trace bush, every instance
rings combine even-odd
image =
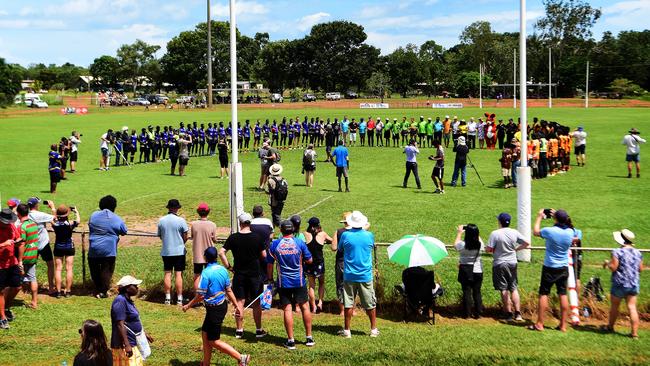
[[[63,83],[56,83],[52,85],[50,89],[60,91],[65,90],[65,84]]]
[[[58,105],[63,105],[63,99],[61,96],[55,95],[41,95],[41,100],[45,101],[49,106]]]

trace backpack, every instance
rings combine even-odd
[[[314,155],[311,151],[310,153],[305,153],[303,156],[303,166],[307,167],[311,167],[315,165],[314,162]]]
[[[288,193],[288,184],[286,180],[282,178],[278,180],[278,179],[274,177],[270,178],[273,179],[275,183],[275,187],[273,190],[272,195],[273,193],[273,198],[278,202],[285,201],[287,197]]]
[[[281,161],[281,155],[278,149],[272,149],[268,152],[273,153],[274,153],[276,157],[274,161],[274,163],[277,163]]]

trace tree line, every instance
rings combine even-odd
[[[512,83],[515,78],[513,67],[514,56],[518,49],[519,33],[496,33],[489,22],[479,21],[468,25],[462,32],[456,45],[447,49],[430,39],[420,45],[408,44],[382,56],[380,49],[366,43],[367,39],[363,26],[347,21],[335,21],[314,25],[309,33],[301,39],[270,41],[268,33],[256,33],[252,38],[237,32],[238,62],[238,79],[262,83],[274,93],[296,88],[323,92],[352,90],[380,96],[391,92],[406,96],[414,92],[435,96],[445,92],[462,97],[479,96],[479,67],[484,69],[482,84]],[[545,0],[544,4],[546,12],[535,24],[535,31],[527,38],[527,51],[529,83],[548,83],[548,54],[550,48],[551,58],[552,83],[557,83],[553,93],[558,97],[572,97],[584,90],[587,60],[591,65],[590,90],[638,94],[650,89],[650,30],[620,32],[617,36],[607,31],[599,42],[593,39],[592,28],[602,14],[583,0]],[[8,67],[21,78],[37,80],[44,89],[69,89],[79,86],[78,75],[93,75],[96,89],[128,85],[134,89],[145,79],[152,90],[168,85],[180,92],[191,92],[207,86],[207,23],[199,23],[194,29],[181,32],[169,41],[164,55],[157,57],[159,47],[140,40],[120,47],[114,56],[102,54],[87,69],[67,63],[60,66],[37,64],[27,67],[0,63],[0,78]],[[211,21],[213,80],[214,85],[225,84],[229,79],[229,23]],[[493,97],[495,93],[504,93],[508,98],[512,88],[488,88],[483,93]]]

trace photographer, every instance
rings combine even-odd
[[[76,171],[76,163],[78,159],[78,146],[81,142],[80,137],[83,136],[76,131],[72,131],[71,135],[69,139],[71,145],[70,160],[70,172],[73,173]]]
[[[403,183],[403,188],[407,188],[408,179],[412,170],[418,189],[421,189],[420,179],[419,178],[418,171],[417,162],[416,158],[420,151],[417,147],[417,143],[414,138],[409,141],[409,145],[404,148],[403,153],[406,154],[406,169],[404,178]]]
[[[113,135],[113,130],[108,128],[107,132],[100,136],[100,147],[101,155],[100,160],[100,164],[99,171],[109,170],[108,164],[109,154],[109,144],[111,143]]]
[[[483,276],[483,271],[480,253],[484,250],[484,246],[479,234],[479,229],[475,224],[459,225],[458,227],[454,247],[460,253],[459,262],[458,282],[461,284],[463,293],[462,303],[463,307],[463,317],[468,318],[471,316],[476,319],[480,317],[483,309],[481,291]],[[461,236],[464,232],[464,240],[461,240]],[[472,312],[472,304],[474,305]]]
[[[546,240],[545,244],[546,248],[539,290],[538,318],[534,325],[529,326],[530,330],[542,331],[544,328],[544,317],[548,307],[548,296],[554,284],[556,287],[558,296],[560,300],[560,324],[556,329],[566,333],[566,326],[569,309],[569,302],[567,294],[568,266],[568,252],[572,244],[574,236],[574,232],[570,226],[570,218],[566,211],[562,210],[546,209],[541,209],[538,213],[534,226],[533,234]],[[553,218],[555,224],[550,227],[541,228],[541,220]]]
[[[464,188],[466,185],[466,176],[467,154],[469,153],[469,149],[465,144],[465,137],[459,136],[453,148],[453,151],[456,152],[454,167],[454,170],[452,176],[451,186],[455,187],[457,183],[459,172],[461,176],[461,184]]]
[[[640,132],[636,128],[632,128],[627,135],[623,137],[622,144],[626,145],[627,149],[626,154],[626,159],[628,167],[628,178],[632,178],[632,165],[634,162],[636,166],[637,178],[640,178],[640,144],[644,143],[647,141],[639,136]]]

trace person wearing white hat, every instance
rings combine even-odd
[[[144,331],[139,314],[134,302],[139,290],[138,286],[143,282],[132,276],[128,275],[121,278],[117,283],[118,293],[111,306],[111,340],[110,345],[113,357],[113,364],[118,365],[141,366],[148,355],[142,355],[137,345],[136,335]],[[149,334],[145,332],[147,341],[152,343],[154,340]]]
[[[461,176],[461,184],[464,188],[466,185],[466,173],[467,157],[469,150],[465,143],[465,137],[459,136],[457,140],[457,145],[453,147],[453,151],[456,152],[454,167],[454,170],[452,175],[451,186],[455,187],[457,183],[459,172]]]
[[[608,325],[603,327],[605,331],[613,332],[616,321],[619,314],[619,305],[624,298],[628,308],[631,324],[631,337],[637,339],[638,335],[639,317],[636,305],[638,295],[640,288],[640,277],[639,275],[643,268],[643,260],[641,252],[634,247],[635,234],[627,228],[619,231],[613,232],[614,240],[622,246],[613,251],[611,258],[603,263],[603,267],[608,269],[612,272],[610,293],[611,297],[611,305]]]
[[[76,163],[78,159],[78,146],[81,142],[81,138],[80,140],[81,135],[76,131],[72,131],[71,135],[69,139],[71,145],[70,162],[70,172],[73,173],[76,171]]]
[[[636,166],[637,178],[640,178],[640,145],[647,141],[639,136],[640,132],[636,128],[632,128],[624,137],[621,143],[627,147],[626,154],[626,160],[628,167],[628,178],[632,178],[632,168],[633,162]]]
[[[272,216],[272,222],[276,228],[280,225],[281,215],[288,192],[288,183],[281,175],[283,171],[282,165],[276,163],[270,166],[269,171],[270,176],[267,181],[266,191],[269,196],[269,204],[271,208]]]
[[[359,296],[361,303],[369,318],[371,327],[370,336],[376,338],[379,334],[376,324],[376,298],[373,283],[373,273],[372,254],[375,243],[373,234],[365,229],[368,225],[368,219],[359,211],[354,211],[345,219],[350,229],[342,233],[340,241],[337,245],[337,250],[343,253],[344,264],[343,277],[343,301],[345,310],[344,327],[338,334],[346,338],[351,338],[350,326],[355,304],[355,297]]]

